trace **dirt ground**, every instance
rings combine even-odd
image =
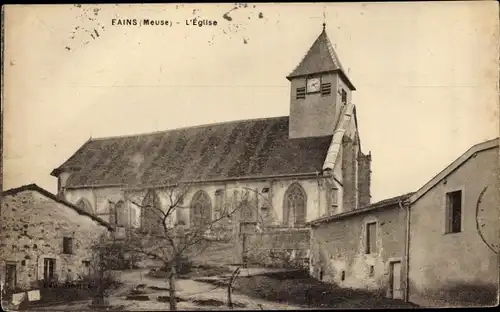
[[[310,278],[307,273],[298,271],[290,272],[248,269],[246,273],[239,276],[234,283],[232,299],[235,309],[253,310],[329,308],[415,308],[418,306],[403,301],[384,298],[365,291],[341,288]],[[166,311],[169,307],[168,298],[169,294],[167,278],[151,278],[146,269],[124,271],[121,277],[123,286],[112,294],[109,299],[116,311],[151,311],[155,310]],[[227,297],[227,271],[216,269],[221,275],[203,279],[186,278],[177,280],[178,310],[228,310]],[[49,307],[45,310],[89,310],[89,302],[76,302],[65,305]],[[202,268],[200,272],[193,273],[193,276],[205,275]],[[209,273],[216,273],[207,268]]]
[[[417,307],[416,305],[375,295],[372,293],[359,290],[340,288],[334,285],[321,282],[308,276],[306,272],[279,272],[247,277],[242,276],[237,279],[234,284],[234,290],[239,293],[252,297],[283,304],[299,306],[303,308],[413,308]],[[223,286],[228,283],[220,280],[218,281],[206,281],[212,284]]]
[[[168,285],[167,279],[149,277],[147,273],[147,269],[131,270],[123,272],[121,279],[124,284],[121,288],[114,292],[109,298],[109,302],[114,311],[165,311],[169,310],[168,296],[169,296]],[[176,284],[177,290],[178,306],[178,310],[229,310],[227,302],[227,288],[224,286],[213,285],[188,279],[179,279]],[[298,306],[283,304],[252,297],[234,291],[232,298],[234,309],[251,310],[298,309]],[[41,308],[36,309],[39,311],[89,311],[90,300],[86,301],[76,302],[60,305]]]

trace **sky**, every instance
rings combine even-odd
[[[372,154],[372,200],[376,201],[416,190],[473,145],[498,136],[498,6],[495,1],[478,2],[278,4],[90,5],[53,5],[5,6],[5,39],[3,111],[4,127],[3,190],[33,182],[55,193],[58,181],[49,174],[90,138],[144,133],[218,122],[288,115],[290,91],[287,76],[300,61],[319,34],[325,20],[327,33],[357,90],[353,93],[363,152]],[[167,19],[173,26],[136,26],[112,25],[112,19]],[[186,26],[186,19],[217,20],[217,26]]]

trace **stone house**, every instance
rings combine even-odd
[[[1,213],[0,256],[1,261],[0,272],[2,284],[8,288],[27,289],[31,287],[36,287],[39,281],[46,281],[55,279],[59,281],[74,280],[79,276],[83,277],[90,272],[91,245],[98,241],[98,237],[102,234],[109,236],[113,228],[109,224],[95,216],[60,198],[35,184],[31,184],[8,190],[3,192]]]
[[[431,306],[475,305],[498,304],[500,233],[499,145],[498,138],[475,145],[472,147],[422,187],[409,198],[410,212],[409,222],[410,226],[408,241],[409,249],[408,286],[409,300],[420,305]]]
[[[411,194],[399,196],[380,201],[363,208],[311,221],[311,249],[310,274],[318,279],[345,287],[366,289],[397,299],[403,299],[404,282],[405,240],[405,227],[406,211],[402,204]]]
[[[312,276],[344,287],[359,288],[375,291],[395,299],[403,299],[422,306],[437,307],[460,305],[492,305],[498,302],[500,234],[499,229],[499,213],[500,191],[499,187],[498,138],[475,145],[415,192],[381,201],[360,209],[311,221],[311,248],[310,271]]]
[[[111,223],[124,228],[156,228],[161,225],[147,206],[165,209],[169,206],[176,187],[182,183],[182,204],[190,209],[179,209],[166,221],[170,226],[180,222],[192,226],[200,220],[215,220],[229,204],[238,212],[226,221],[234,227],[242,223],[254,226],[258,223],[261,229],[278,228],[282,231],[302,229],[308,233],[306,222],[329,215],[346,212],[370,204],[371,155],[362,153],[355,106],[351,101],[351,92],[356,90],[344,70],[324,28],[299,64],[287,78],[290,83],[290,116],[226,122],[151,133],[116,137],[88,139],[70,158],[50,173],[58,179],[58,193],[60,197]],[[278,249],[291,249],[281,240]],[[308,235],[298,235],[307,242]]]

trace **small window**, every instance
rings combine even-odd
[[[86,260],[83,260],[82,263],[84,266],[85,267],[89,267],[90,265],[90,261]]]
[[[305,87],[301,87],[296,89],[296,99],[305,99],[306,89]]]
[[[325,83],[321,84],[321,95],[330,95],[331,93],[331,83]]]
[[[73,246],[73,238],[69,237],[64,237],[63,240],[63,253],[66,254],[72,254],[73,252],[72,248]]]
[[[369,271],[369,276],[372,277],[374,276],[374,267],[375,266],[371,265]]]
[[[345,272],[344,269],[341,273],[341,281],[345,281]]]
[[[328,215],[334,215],[338,207],[338,191],[337,187],[333,186],[327,194],[327,207],[326,214]]]
[[[462,191],[453,191],[455,192],[450,192],[446,194],[446,233],[456,233],[461,232],[461,221],[462,199]]]
[[[376,222],[372,222],[366,224],[366,254],[369,254],[376,253]]]
[[[335,187],[333,187],[331,191],[331,206],[335,208],[338,206],[338,189]]]
[[[341,100],[344,105],[347,104],[347,93],[343,88],[341,91]]]

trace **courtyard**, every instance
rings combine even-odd
[[[241,310],[256,310],[330,308],[415,308],[413,304],[381,297],[365,291],[340,288],[336,286],[319,281],[308,276],[305,272],[296,270],[253,268],[243,269],[233,284],[232,301],[232,309]],[[177,309],[182,310],[230,310],[228,303],[228,280],[234,267],[216,268],[205,268],[177,280]],[[169,293],[168,282],[166,278],[152,277],[149,273],[149,268],[123,271],[120,279],[123,284],[110,295],[109,302],[113,310],[147,311],[156,310],[169,310]],[[62,304],[39,307],[35,310],[90,310],[90,300],[84,300]],[[217,275],[208,273],[204,271],[221,273]]]

